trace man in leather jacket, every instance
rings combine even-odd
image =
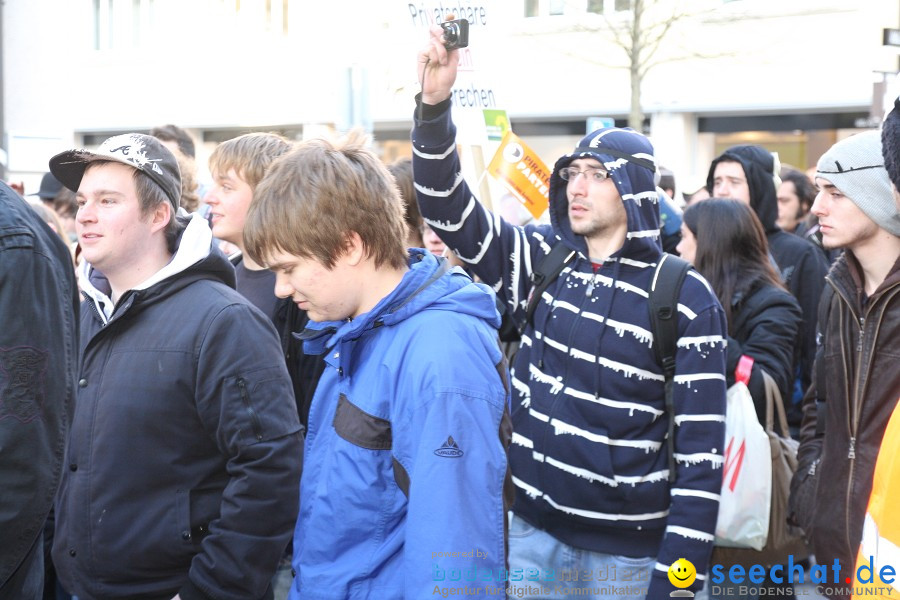
[[[811,211],[819,218],[825,249],[842,248],[846,250],[829,272],[819,311],[815,379],[805,398],[798,469],[792,482],[791,517],[805,529],[819,564],[833,565],[837,559],[841,568],[840,583],[853,576],[853,568],[872,482],[873,469],[884,430],[900,394],[900,373],[897,368],[900,349],[900,220],[882,154],[880,131],[868,131],[840,141],[819,159],[815,180],[820,191]],[[848,588],[834,587],[834,597],[848,597]]]

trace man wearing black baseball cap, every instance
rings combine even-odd
[[[302,440],[290,382],[271,321],[234,290],[234,271],[226,257],[214,247],[208,223],[200,216],[177,216],[182,181],[175,156],[157,139],[140,133],[109,137],[96,151],[71,150],[52,157],[50,171],[77,196],[76,231],[85,261],[78,273],[85,299],[81,308],[81,338],[77,398],[58,503],[53,558],[63,587],[80,597],[202,598],[272,598],[270,582],[291,534],[297,512]]]

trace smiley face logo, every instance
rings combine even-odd
[[[668,570],[668,580],[677,588],[687,588],[696,580],[696,570],[693,564],[684,558],[680,558],[671,564]]]

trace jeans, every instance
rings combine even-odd
[[[290,589],[293,583],[294,576],[292,571],[291,560],[292,553],[288,553],[280,562],[272,582],[274,596],[274,600],[286,600],[289,596]]]
[[[514,514],[509,529],[509,557],[510,579],[508,586],[508,599],[544,599],[580,597],[618,599],[646,596],[652,572],[656,563],[656,557],[630,557],[606,554],[572,547],[558,540],[544,531],[534,527]]]

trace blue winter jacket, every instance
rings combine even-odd
[[[505,526],[504,483],[511,498],[506,451],[510,432],[504,379],[507,375],[498,344],[496,329],[500,322],[492,292],[457,269],[421,250],[412,250],[409,270],[398,287],[369,312],[349,321],[310,323],[304,332],[306,353],[326,352],[327,365],[316,390],[310,412],[301,485],[300,513],[295,532],[293,565],[296,573],[290,599],[337,599],[432,598],[436,587],[462,587],[465,582],[450,581],[451,572],[492,579],[505,565]]]
[[[519,324],[524,324],[534,269],[554,244],[563,243],[577,254],[543,295],[530,324],[526,326],[512,370],[514,435],[509,457],[517,491],[514,512],[569,545],[610,554],[658,558],[649,597],[666,597],[674,589],[665,577],[669,565],[682,556],[694,564],[699,574],[694,590],[702,586],[713,542],[723,464],[726,324],[721,306],[705,280],[693,270],[686,277],[678,302],[678,336],[674,387],[676,480],[670,487],[668,477],[663,367],[655,359],[647,298],[655,265],[660,258],[658,200],[653,180],[653,150],[646,138],[630,130],[604,129],[584,138],[575,151],[558,159],[550,179],[550,225],[512,226],[482,207],[462,178],[449,111],[438,105],[427,110],[413,131],[414,173],[419,204],[425,220],[473,271],[496,292]],[[593,157],[607,166],[627,212],[628,228],[625,245],[594,270],[584,237],[571,232],[565,183],[557,171],[579,157]]]

